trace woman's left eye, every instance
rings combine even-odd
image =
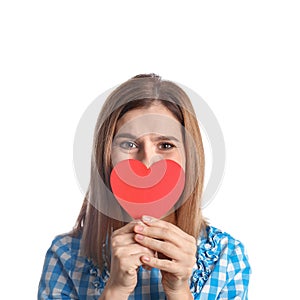
[[[159,144],[159,149],[163,150],[167,150],[171,149],[175,147],[176,146],[172,144],[167,142],[166,142]]]

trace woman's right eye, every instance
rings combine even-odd
[[[137,148],[137,145],[133,142],[129,141],[125,141],[120,143],[120,147],[124,149],[129,150]]]

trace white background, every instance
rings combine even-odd
[[[35,299],[45,253],[55,235],[70,230],[74,224],[83,198],[74,175],[72,158],[74,133],[79,120],[86,107],[101,93],[139,73],[156,72],[164,78],[184,84],[202,96],[214,112],[220,123],[225,138],[227,154],[226,171],[222,185],[215,199],[204,213],[212,224],[227,231],[246,245],[253,270],[250,288],[250,299],[295,299],[298,294],[299,251],[297,247],[299,223],[297,204],[299,200],[299,148],[300,52],[299,32],[300,24],[298,1],[160,1],[95,1],[61,1],[2,1],[0,5],[1,56],[0,60],[1,109],[0,113],[1,147],[1,299]]]

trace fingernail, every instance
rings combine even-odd
[[[142,260],[146,262],[150,262],[150,258],[148,256],[144,256],[143,255]]]
[[[136,237],[136,239],[141,240],[145,239],[144,238],[144,236],[139,234],[137,234]]]
[[[144,227],[140,225],[138,225],[135,227],[136,231],[141,232],[143,231]]]
[[[154,219],[152,217],[148,216],[142,216],[142,221],[146,222],[150,222]]]

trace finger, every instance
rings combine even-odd
[[[153,256],[155,255],[154,251],[142,245],[135,243],[136,244],[125,245],[127,246],[115,247],[117,248],[113,249],[114,255],[119,257],[120,258],[132,256],[135,256],[133,255],[144,253],[148,255]]]
[[[118,258],[119,264],[119,268],[124,271],[132,275],[134,275],[134,273],[138,267],[144,265],[140,258],[145,256],[146,257],[153,257],[153,253],[146,249],[144,252],[142,248],[140,245],[140,249],[136,251],[134,251],[129,255],[128,256],[128,252],[122,256]],[[152,268],[149,266],[145,265],[146,269],[150,270]]]
[[[146,257],[152,259],[150,258],[154,258],[154,255],[152,255],[146,252],[142,252],[138,253],[134,254],[136,255],[131,255],[129,259],[128,260],[129,265],[134,265],[136,267],[142,266],[145,269],[149,271],[152,269],[152,268],[153,267],[148,264],[144,264],[141,259],[142,257]]]
[[[143,223],[139,220],[135,220],[118,229],[113,232],[113,236],[122,234],[126,233],[130,233],[134,231],[133,230],[134,226],[140,223]]]
[[[162,241],[145,236],[138,234],[135,236],[135,240],[140,244],[145,247],[161,253],[163,254],[171,259],[177,260],[181,260],[184,254],[182,249],[180,249],[176,246],[175,245],[168,242]]]
[[[141,252],[122,259],[120,260],[119,265],[120,270],[127,272],[129,274],[134,275],[138,267],[142,266],[143,264],[140,258],[143,256],[150,257],[152,256],[148,256],[148,254]]]
[[[152,268],[156,268],[169,273],[173,273],[174,274],[178,272],[178,266],[175,265],[177,264],[170,260],[159,259],[155,257],[151,257],[146,255],[142,255],[140,259],[142,262],[144,264]]]
[[[174,242],[178,241],[178,237],[180,237],[185,240],[194,244],[196,243],[196,241],[194,237],[188,234],[175,225],[171,223],[151,217],[147,216],[143,216],[142,219],[143,223],[153,229],[152,234],[154,234],[156,238],[164,239],[164,241],[167,237],[170,241]],[[139,223],[133,228],[135,229],[142,226],[142,225],[143,224]]]
[[[144,219],[147,220],[146,223],[149,227],[164,230],[164,233],[167,233],[169,231],[174,233],[178,236],[188,241],[193,241],[193,237],[188,234],[182,230],[177,226],[169,222],[164,221],[159,219],[157,219],[150,217],[150,220],[148,216],[147,218]]]
[[[139,225],[134,226],[134,232],[142,235],[145,236],[160,240],[167,241],[179,248],[185,247],[187,249],[191,249],[195,243],[196,242],[192,242],[192,239],[188,241],[180,235],[179,235],[171,229],[167,228],[152,227]],[[188,244],[192,244],[191,245],[187,247]]]
[[[142,246],[138,244],[137,244],[133,246],[137,248],[133,249],[133,252],[129,255],[133,256],[132,255],[136,256],[134,255],[139,255],[141,256],[143,254],[147,255],[151,257],[154,257],[155,256],[155,252],[152,250],[148,248]],[[127,249],[124,250],[127,252]]]
[[[123,233],[125,234],[121,234],[113,236],[112,239],[111,244],[113,248],[122,246],[126,246],[131,244],[135,244],[136,243],[134,239],[134,233]]]

